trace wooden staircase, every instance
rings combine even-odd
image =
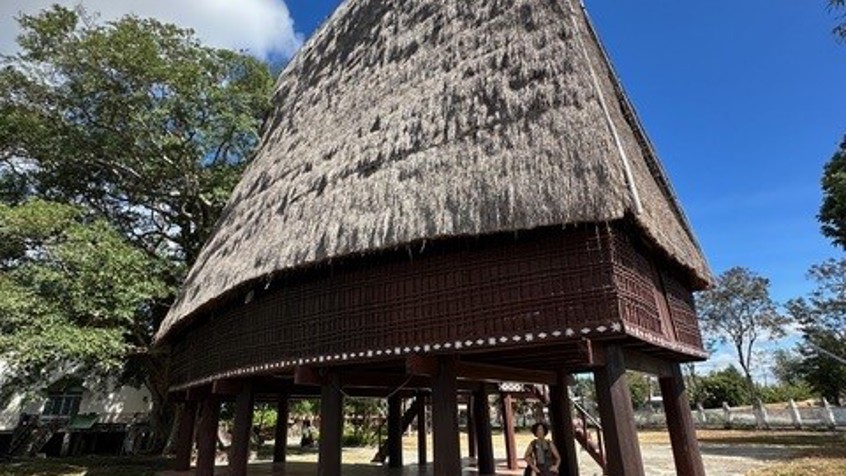
[[[602,428],[600,422],[588,413],[586,409],[570,398],[574,411],[574,432],[576,440],[598,465],[605,471],[607,468],[607,462],[604,452],[604,447],[602,439]]]
[[[7,452],[4,456],[4,460],[10,460],[17,457],[32,457],[39,453],[56,432],[63,427],[65,422],[60,420],[54,420],[47,423],[41,423],[37,417],[23,419],[15,429],[9,446]]]
[[[568,396],[574,412],[573,424],[574,428],[575,439],[599,466],[605,471],[607,468],[602,439],[602,428],[600,422],[595,418],[589,414],[585,408],[577,403],[573,398]],[[546,386],[534,384],[530,385],[526,384],[523,389],[531,394],[541,403],[544,405],[549,405],[549,392]]]

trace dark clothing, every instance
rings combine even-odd
[[[530,474],[533,476],[552,476],[555,474],[551,470],[555,462],[555,458],[552,452],[549,441],[537,439],[531,443],[531,457],[540,472],[532,474],[530,467],[526,474]]]

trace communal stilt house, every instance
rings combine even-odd
[[[183,406],[176,466],[187,470],[194,433],[198,449],[197,475],[212,474],[220,402],[236,401],[230,474],[246,475],[250,418],[254,401],[276,401],[284,416],[290,398],[321,397],[319,475],[341,475],[342,400],[348,395],[389,396],[389,465],[402,466],[400,399],[431,403],[434,448],[433,475],[461,475],[457,405],[459,395],[473,395],[478,473],[494,474],[487,397],[501,381],[548,386],[552,436],[563,457],[562,474],[576,475],[575,430],[566,386],[570,373],[594,372],[608,475],[643,475],[625,370],[636,369],[659,376],[679,476],[704,476],[679,364],[706,357],[691,294],[711,282],[706,261],[664,170],[581,4],[576,0],[346,0],[279,76],[258,156],[251,162],[157,336],[157,344],[172,350],[171,393]],[[284,445],[277,445],[276,461],[284,462]]]

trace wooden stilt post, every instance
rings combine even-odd
[[[197,405],[196,401],[185,401],[182,405],[176,439],[175,451],[174,470],[179,471],[187,471],[190,469],[192,452],[194,437],[194,429],[196,422]]]
[[[466,422],[468,454],[468,457],[472,458],[476,458],[477,454],[476,441],[476,424],[474,412],[474,396],[470,395],[467,399],[466,414]]]
[[[417,425],[418,447],[418,465],[423,466],[427,464],[427,430],[426,407],[426,397],[422,392],[418,392],[416,398],[418,403],[417,410]]]
[[[202,401],[196,439],[197,437],[198,455],[196,473],[197,476],[213,476],[216,457],[217,433],[218,429],[220,409],[220,401],[218,397],[214,395],[210,395]]]
[[[461,474],[461,466],[460,447],[458,429],[457,398],[457,384],[456,363],[453,357],[437,357],[437,369],[432,381],[432,413],[434,457],[434,476],[456,476]]]
[[[644,476],[644,472],[630,393],[625,374],[625,366],[622,349],[617,345],[608,345],[605,350],[605,366],[597,368],[594,372],[601,422],[605,441],[607,465],[607,473],[616,476]]]
[[[490,409],[487,391],[484,388],[475,392],[472,399],[472,412],[476,430],[477,446],[477,466],[479,475],[495,475],[496,468],[493,451],[491,423],[490,422]]]
[[[501,400],[502,410],[501,408],[503,434],[505,442],[507,465],[508,469],[513,470],[518,469],[518,458],[516,444],[515,426],[513,408],[513,400],[510,394],[504,393],[501,396]]]
[[[403,427],[402,426],[402,399],[397,395],[392,395],[388,400],[388,466],[392,468],[399,468],[403,466],[402,442]]]
[[[321,400],[321,410],[318,476],[341,476],[341,469],[342,459],[341,455],[343,424],[343,398],[340,387],[340,376],[332,371],[327,377],[326,382],[322,385]]]
[[[550,412],[553,441],[562,459],[559,471],[560,476],[579,476],[579,471],[571,406],[569,398],[568,387],[569,375],[563,372],[558,375],[557,383],[550,388]]]
[[[286,463],[289,412],[289,398],[287,394],[283,394],[279,396],[277,403],[277,419],[274,434],[274,451],[273,462],[282,464]]]
[[[252,424],[254,405],[254,394],[252,384],[248,382],[243,387],[236,397],[233,429],[232,432],[232,440],[229,457],[229,472],[230,476],[246,476],[249,457],[249,447]]]
[[[670,375],[659,378],[665,414],[672,446],[677,474],[689,476],[706,476],[697,439],[691,410],[685,390],[685,386],[682,373],[678,363],[668,364],[670,368]]]

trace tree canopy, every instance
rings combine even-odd
[[[21,17],[20,53],[5,59],[0,75],[0,157],[9,173],[13,174],[35,194],[70,203],[77,203],[98,212],[140,248],[154,256],[171,256],[176,262],[192,263],[258,141],[258,130],[268,106],[271,80],[267,66],[248,55],[202,46],[191,31],[149,19],[130,16],[101,25],[82,11],[55,6],[37,15]]]
[[[709,337],[732,346],[747,382],[747,390],[753,402],[760,403],[760,397],[753,378],[753,370],[755,366],[756,345],[763,339],[780,337],[784,335],[788,319],[780,313],[770,294],[770,285],[769,280],[745,268],[735,267],[724,272],[717,278],[715,286],[710,290],[700,293],[697,300],[699,306],[704,331]]]
[[[842,9],[846,9],[846,0],[829,0],[829,5],[831,9],[835,11],[840,12],[839,16],[839,20],[838,24],[834,28],[834,34],[842,40],[846,41],[846,14],[842,13]]]
[[[825,167],[822,181],[823,201],[818,217],[820,221],[823,234],[835,244],[846,249],[846,139],[845,137],[839,149]]]
[[[34,388],[38,384],[71,373],[86,375],[114,375],[129,354],[144,348],[144,342],[134,342],[136,319],[151,299],[165,295],[167,290],[156,269],[160,264],[127,242],[124,237],[102,219],[90,219],[82,209],[73,206],[34,200],[15,207],[0,205],[0,334],[0,350],[12,380],[4,382],[3,388]]]
[[[846,360],[846,259],[827,261],[810,269],[809,276],[816,283],[816,287],[807,298],[794,299],[788,303],[788,311],[800,325],[803,341],[798,350],[799,360],[787,366],[790,371],[799,376],[810,385],[813,389],[833,402],[841,402],[846,394],[846,364],[841,360]]]
[[[269,103],[272,80],[267,65],[245,54],[203,46],[191,31],[150,19],[128,16],[106,23],[82,10],[54,6],[37,14],[20,16],[19,52],[0,58],[0,201],[3,205],[3,252],[11,274],[2,276],[0,304],[5,310],[0,358],[15,362],[15,379],[28,379],[49,360],[71,367],[123,368],[125,381],[144,382],[154,395],[154,422],[160,425],[159,439],[166,437],[167,352],[152,352],[150,341],[166,312],[186,270],[194,261],[246,164],[252,159]]]

